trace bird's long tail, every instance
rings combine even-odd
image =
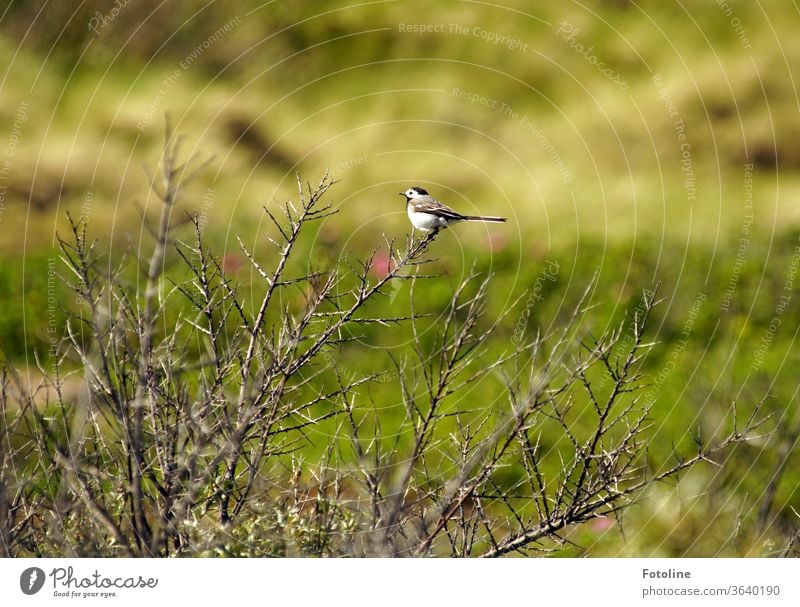
[[[498,222],[498,223],[507,221],[507,219],[503,217],[493,216],[464,216],[464,219],[468,221]]]

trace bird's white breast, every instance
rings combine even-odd
[[[447,224],[439,220],[441,219],[435,215],[415,211],[409,206],[408,211],[408,215],[411,222],[414,227],[422,231],[429,231],[437,227],[442,227]]]

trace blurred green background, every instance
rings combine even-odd
[[[361,255],[410,230],[399,191],[416,184],[462,212],[509,216],[507,225],[466,224],[445,232],[433,246],[440,268],[455,279],[473,264],[494,275],[490,314],[508,313],[511,325],[525,309],[508,310],[552,262],[560,268],[528,320],[527,331],[558,325],[597,270],[598,284],[591,296],[596,334],[619,322],[645,289],[660,283],[663,302],[650,332],[657,344],[645,364],[654,405],[651,450],[656,461],[668,462],[674,448],[690,451],[694,434],[721,434],[734,400],[744,414],[764,399],[777,433],[728,454],[726,460],[694,470],[674,486],[653,487],[619,522],[577,528],[565,553],[604,556],[732,556],[781,554],[800,522],[797,395],[800,237],[799,11],[787,2],[593,0],[581,3],[379,1],[375,2],[117,2],[8,2],[0,15],[0,117],[0,340],[4,357],[24,369],[49,348],[47,327],[61,321],[68,295],[48,270],[58,233],[65,233],[67,211],[86,220],[103,250],[136,251],[148,243],[141,216],[156,207],[142,164],[155,164],[162,148],[165,115],[185,138],[184,154],[213,159],[180,203],[202,216],[206,236],[225,256],[230,270],[246,272],[235,236],[267,255],[263,208],[295,196],[295,174],[315,183],[327,169],[338,181],[331,200],[341,212],[323,222],[307,255],[314,262]],[[347,360],[355,369],[376,365],[367,347],[363,360]],[[480,395],[490,407],[499,397],[488,388]]]

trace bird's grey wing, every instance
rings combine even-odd
[[[465,217],[432,197],[428,197],[427,199],[418,202],[415,209],[420,212],[425,212],[452,220],[462,219]]]

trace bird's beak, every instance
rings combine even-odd
[[[399,195],[405,196],[405,193],[403,192],[398,192]]]

